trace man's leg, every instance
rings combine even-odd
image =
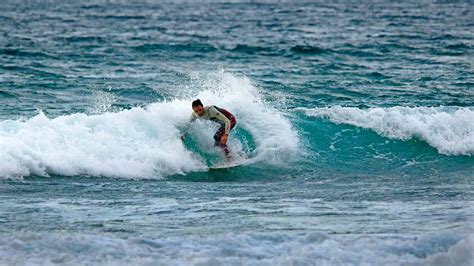
[[[215,134],[213,138],[214,138],[215,142],[215,146],[218,146],[222,148],[227,158],[231,157],[229,156],[230,152],[228,146],[225,144],[221,144],[221,137],[224,135],[225,131],[225,126],[221,126]]]
[[[228,157],[230,152],[227,145],[225,144],[221,144],[221,138],[225,132],[224,127],[222,127],[215,133],[214,138],[215,142],[215,146],[218,146],[223,149],[224,152],[227,157]]]
[[[222,148],[227,158],[231,159],[230,155],[230,151],[227,145],[225,144],[221,144],[221,137],[224,135],[225,131],[225,125],[222,125],[217,131],[213,137],[215,141],[215,146],[218,146]],[[230,130],[231,130],[235,127],[236,123],[236,121],[235,117],[232,117],[231,120],[231,125]]]
[[[224,132],[224,128],[222,125],[216,132],[213,137],[215,141],[215,146],[220,146],[220,140]]]

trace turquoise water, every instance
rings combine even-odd
[[[348,265],[472,265],[474,261],[474,34],[472,2],[363,3],[263,2],[127,2],[85,1],[81,3],[5,1],[0,8],[0,242],[1,264],[52,264],[275,265]],[[221,153],[213,147],[214,123],[196,122],[184,144],[179,138],[191,113],[190,102],[196,98],[234,112],[239,122],[229,141],[232,150],[252,156],[244,166],[222,171],[209,171],[208,166],[221,160]]]

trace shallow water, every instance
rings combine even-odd
[[[7,1],[0,9],[0,260],[3,264],[54,263],[79,264],[269,264],[350,264],[469,265],[473,264],[474,173],[474,55],[473,6],[469,3],[385,3],[327,4],[317,3],[179,2],[109,3],[97,1],[72,4],[52,1],[37,3]],[[238,123],[229,143],[233,150],[252,156],[247,165],[223,171],[208,171],[208,166],[221,160],[221,153],[212,146],[213,123],[196,122],[184,143],[178,138],[190,115],[190,101],[196,98],[227,109],[237,116]]]

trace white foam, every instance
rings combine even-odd
[[[32,265],[41,264],[94,265],[98,264],[119,265],[271,265],[471,265],[474,261],[473,252],[474,248],[473,234],[462,236],[456,234],[415,236],[401,235],[330,235],[320,232],[301,234],[268,233],[264,234],[231,234],[211,236],[194,236],[155,238],[141,237],[126,239],[96,234],[41,233],[18,232],[10,235],[0,235],[0,264],[5,265]]]
[[[427,257],[427,261],[429,265],[438,266],[453,265],[464,265],[468,266],[470,265],[474,265],[474,235],[471,234],[457,243],[457,244],[451,247],[446,251],[433,254]]]
[[[437,149],[440,153],[450,155],[472,155],[474,152],[474,111],[472,108],[424,107],[401,107],[361,109],[348,107],[335,106],[324,108],[310,108],[312,109],[301,108],[307,115],[316,117],[325,118],[335,123],[353,125],[359,127],[370,129],[384,136],[396,139],[407,140],[415,137],[425,141],[431,146]]]
[[[207,168],[203,161],[187,150],[179,139],[180,130],[187,122],[191,113],[190,103],[193,97],[151,104],[144,108],[135,108],[114,113],[106,113],[95,115],[88,115],[80,113],[53,118],[49,118],[43,113],[25,121],[17,120],[0,121],[0,177],[8,177],[57,174],[70,176],[79,175],[136,178],[159,178],[175,174],[183,174],[193,171],[201,171]],[[227,73],[219,73],[204,81],[207,86],[200,86],[197,95],[207,104],[219,105],[235,113],[238,119],[238,125],[246,128],[251,132],[257,143],[255,160],[273,162],[274,158],[281,159],[281,152],[296,151],[297,137],[288,120],[276,111],[266,106],[259,96],[257,88],[253,86],[247,78],[239,78]],[[206,133],[202,136],[212,142],[212,126],[198,123],[196,131]],[[234,138],[231,144],[238,146]]]

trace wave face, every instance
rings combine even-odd
[[[28,120],[7,120],[0,122],[0,156],[3,162],[0,166],[0,176],[7,177],[35,175],[46,176],[51,174],[68,176],[79,175],[137,178],[150,178],[163,177],[195,171],[206,171],[207,167],[202,158],[196,156],[184,146],[179,137],[190,117],[191,111],[190,103],[194,98],[185,98],[150,104],[143,108],[133,108],[129,110],[92,115],[80,113],[52,118],[48,118],[43,112]],[[230,74],[220,73],[208,78],[202,85],[202,90],[194,94],[205,103],[222,106],[234,113],[238,118],[238,127],[249,131],[255,144],[252,162],[278,163],[286,160],[289,154],[297,152],[298,138],[291,124],[282,114],[266,105],[259,95],[258,89],[246,78],[238,78]],[[198,123],[192,127],[192,132],[202,140],[205,149],[213,149],[212,136],[217,127],[211,123]],[[232,148],[238,151],[242,146],[237,137],[229,143]]]
[[[474,152],[474,110],[468,107],[397,107],[364,109],[338,106],[317,108],[298,107],[293,110],[280,111],[272,108],[286,103],[265,100],[258,88],[246,77],[239,77],[229,73],[216,72],[194,80],[195,87],[184,95],[145,106],[114,112],[108,111],[115,98],[107,93],[97,94],[97,101],[89,114],[79,113],[50,118],[42,112],[30,119],[6,120],[0,122],[0,155],[4,163],[0,165],[0,177],[17,177],[35,175],[45,176],[52,175],[75,176],[79,175],[134,178],[161,178],[173,175],[206,171],[211,157],[220,156],[220,151],[213,147],[212,137],[217,124],[199,121],[190,128],[191,144],[183,144],[179,137],[186,126],[191,113],[190,102],[195,98],[200,98],[206,104],[214,104],[228,109],[238,117],[238,124],[229,144],[234,151],[252,155],[251,164],[289,166],[298,172],[307,166],[295,162],[309,160],[323,171],[341,164],[353,164],[347,171],[358,171],[355,165],[364,163],[363,157],[373,157],[373,168],[379,168],[380,156],[390,156],[400,149],[397,145],[388,143],[384,149],[373,152],[374,146],[381,142],[365,132],[354,131],[350,133],[337,125],[348,125],[373,131],[385,138],[404,141],[413,139],[425,142],[442,155],[457,156],[471,156]],[[401,151],[391,163],[406,164],[427,152],[423,149],[417,150],[413,143],[407,143],[405,151]],[[330,122],[308,127],[306,123],[313,118]],[[358,150],[353,150],[354,145],[359,146]],[[302,135],[297,132],[310,132]]]
[[[338,124],[346,124],[372,130],[385,137],[393,139],[408,140],[413,138],[417,138],[426,142],[431,146],[437,149],[439,153],[449,155],[470,155],[474,154],[474,110],[471,108],[439,107],[404,107],[376,108],[362,109],[349,107],[333,106],[335,107],[317,108],[302,108],[305,114],[309,116],[327,119]]]

